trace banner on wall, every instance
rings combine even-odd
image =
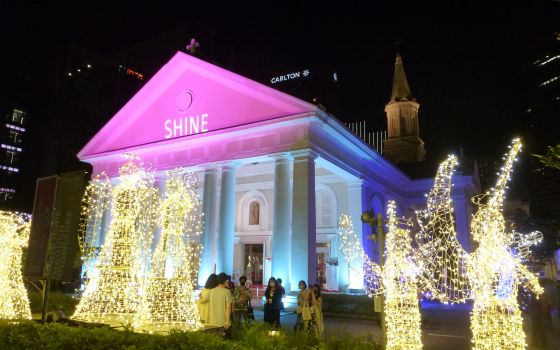
[[[330,257],[326,259],[326,289],[334,291],[338,291],[338,280],[337,276],[338,264],[338,257]]]

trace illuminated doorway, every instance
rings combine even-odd
[[[263,257],[264,244],[244,244],[244,258],[245,274],[248,280],[251,285],[263,285],[263,268],[264,264]]]

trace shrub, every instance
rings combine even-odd
[[[346,334],[338,334],[330,336],[322,343],[302,332],[294,334],[285,329],[281,330],[280,336],[268,336],[269,326],[261,324],[252,325],[241,330],[237,340],[224,340],[214,335],[201,332],[171,332],[168,336],[137,333],[129,331],[119,331],[107,327],[99,328],[88,328],[70,327],[58,324],[41,325],[31,321],[26,321],[19,323],[0,321],[0,349],[43,349],[47,350],[54,349],[76,350],[89,349],[99,350],[120,349],[134,350],[155,349],[163,350],[168,349],[221,349],[225,350],[266,349],[370,349],[380,349],[371,339],[350,336]]]

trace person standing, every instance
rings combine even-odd
[[[235,287],[235,285],[232,279],[231,275],[227,275],[228,284],[227,282],[226,287],[228,289],[229,289],[233,296],[234,291]]]
[[[225,287],[228,282],[226,274],[220,273],[217,278],[217,287],[210,290],[208,294],[207,298],[201,298],[201,303],[209,303],[208,327],[213,328],[223,329],[227,338],[231,326],[232,296],[230,291]]]
[[[248,322],[248,307],[251,301],[251,293],[250,289],[246,285],[247,279],[244,275],[239,278],[239,286],[234,289],[233,301],[233,309],[234,325],[237,329],[241,324],[241,322]]]
[[[324,326],[322,310],[322,304],[321,289],[319,284],[314,284],[311,290],[311,306],[312,322],[312,326],[313,332],[318,339],[323,339],[324,335]]]
[[[304,326],[308,323],[303,320],[302,313],[304,307],[308,307],[309,303],[310,295],[310,291],[307,287],[306,281],[301,280],[298,284],[299,291],[297,298],[297,316],[296,323],[293,330],[302,330],[308,328]]]
[[[285,293],[285,289],[282,285],[282,281],[283,282],[281,278],[278,278],[277,281],[282,298],[285,296],[286,292]],[[284,310],[285,309],[284,306],[283,299],[280,303],[280,310]]]
[[[206,325],[208,321],[209,313],[209,303],[202,303],[201,300],[208,297],[208,293],[214,288],[217,287],[217,274],[211,274],[208,278],[205,284],[204,288],[200,293],[198,301],[197,301],[201,322]]]
[[[268,282],[267,287],[265,291],[265,296],[266,302],[264,308],[264,322],[270,323],[276,327],[280,327],[280,305],[282,297],[277,281],[274,277],[271,277]]]

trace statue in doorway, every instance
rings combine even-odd
[[[255,201],[250,204],[250,217],[249,224],[252,225],[259,225],[260,204],[257,202]]]

